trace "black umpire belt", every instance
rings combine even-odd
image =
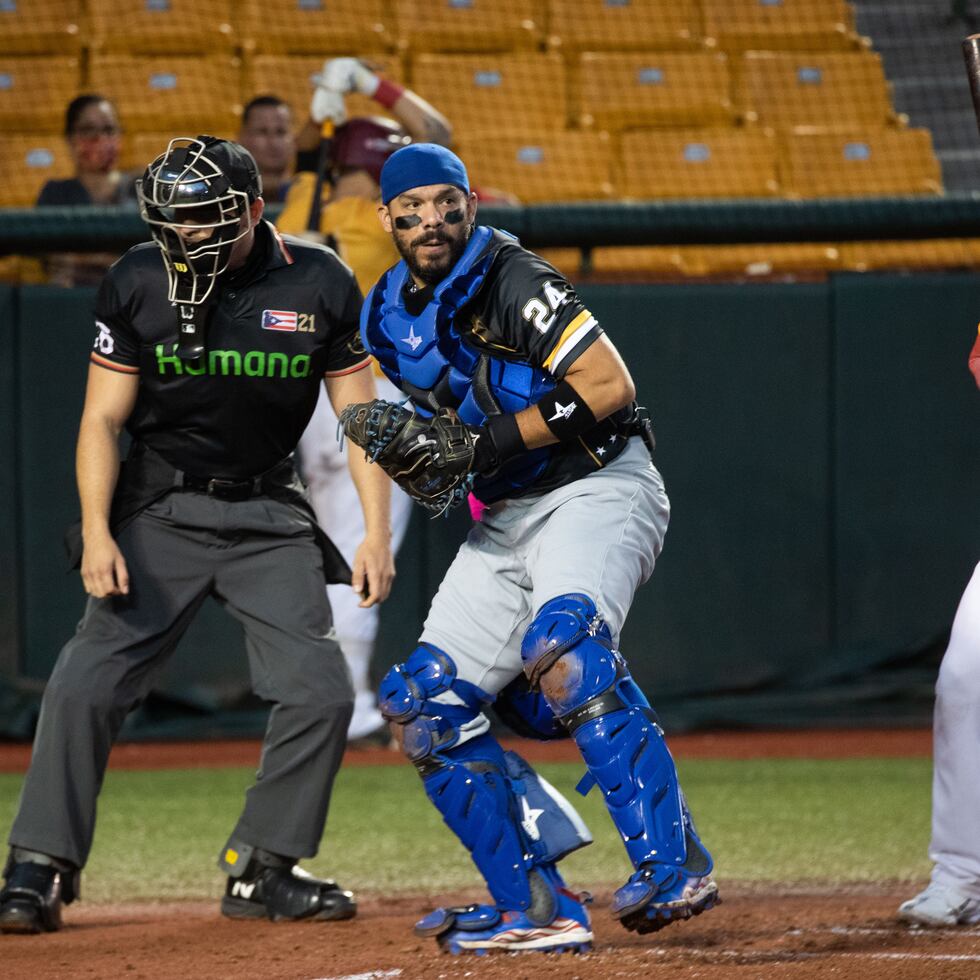
[[[304,486],[295,470],[292,457],[287,457],[262,474],[242,480],[194,476],[177,469],[144,443],[134,441],[127,459],[123,462],[112,503],[110,522],[111,533],[116,537],[149,506],[173,491],[201,492],[221,500],[239,501],[262,495],[287,505],[309,521],[324,561],[324,574],[327,584],[351,584],[351,570],[344,558],[317,523]],[[71,567],[78,567],[82,557],[81,523],[77,520],[67,531],[65,541]]]
[[[174,471],[173,487],[180,489],[203,493],[225,501],[244,501],[257,496],[268,495],[276,488],[280,488],[291,483],[296,478],[292,457],[287,457],[266,471],[255,476],[239,480],[215,477],[198,476],[178,470]]]
[[[219,499],[227,501],[244,501],[256,496],[263,494],[264,474],[241,481],[236,481],[218,478],[200,477],[185,473],[179,486],[186,490],[201,492]]]

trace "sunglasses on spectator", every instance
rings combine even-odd
[[[81,126],[74,130],[70,135],[88,139],[97,138],[101,136],[112,136],[121,134],[121,128],[114,125],[106,125],[104,126]]]

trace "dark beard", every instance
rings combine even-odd
[[[436,285],[444,279],[455,265],[467,246],[473,228],[471,224],[458,240],[447,236],[430,237],[419,243],[405,244],[399,237],[394,236],[395,246],[405,261],[413,277],[430,286]],[[446,241],[449,247],[446,257],[437,263],[424,267],[418,262],[414,246],[433,240]]]

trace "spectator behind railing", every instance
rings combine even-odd
[[[123,205],[135,207],[133,176],[122,172],[118,166],[122,132],[116,110],[111,101],[99,94],[90,93],[78,96],[70,102],[66,110],[64,131],[76,174],[68,179],[50,180],[42,187],[36,203],[38,207],[52,206]],[[108,253],[58,253],[46,256],[45,263],[48,280],[51,284],[64,286],[97,285],[108,267],[118,256]]]
[[[263,197],[267,203],[284,201],[292,173],[296,147],[291,109],[285,101],[274,95],[262,95],[254,98],[245,106],[237,141],[251,152],[259,168],[263,186]]]

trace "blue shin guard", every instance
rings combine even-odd
[[[625,661],[613,647],[610,631],[587,595],[571,594],[552,599],[543,605],[526,633],[522,647],[525,670],[534,688],[545,673],[549,674],[543,693],[582,753],[589,772],[578,788],[584,793],[597,783],[636,871],[614,897],[612,912],[626,927],[641,932],[653,931],[674,920],[700,913],[717,902],[717,888],[710,879],[713,861],[698,837],[679,786],[676,770],[653,710],[629,674]]]
[[[421,775],[427,795],[468,851],[484,878],[496,905],[437,910],[417,925],[419,935],[436,936],[445,948],[458,952],[508,948],[557,949],[588,943],[588,917],[579,900],[566,889],[554,863],[566,854],[592,841],[586,828],[570,804],[515,753],[505,752],[488,732],[489,724],[481,709],[494,699],[476,686],[459,680],[451,657],[431,645],[423,644],[401,665],[392,668],[381,683],[381,709],[386,718],[402,726],[404,750]]]

